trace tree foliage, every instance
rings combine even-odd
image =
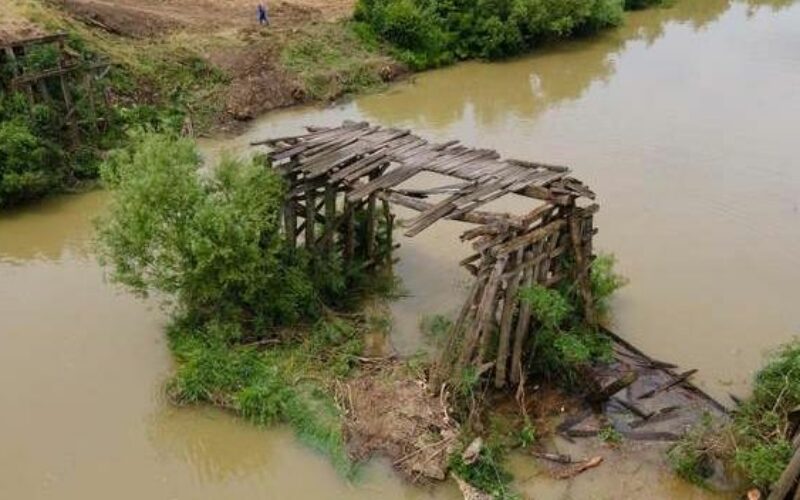
[[[174,299],[181,312],[198,322],[232,322],[242,327],[227,330],[231,337],[261,333],[268,328],[297,321],[316,310],[316,295],[305,259],[299,253],[290,251],[280,231],[280,210],[284,188],[282,180],[257,161],[224,160],[205,176],[199,172],[200,160],[192,141],[167,135],[139,134],[129,147],[113,153],[102,169],[103,180],[114,190],[113,202],[99,229],[100,255],[111,267],[111,278],[142,294],[155,290]]]
[[[361,33],[370,33],[393,44],[400,59],[417,69],[445,64],[458,60],[472,58],[499,58],[521,53],[549,40],[590,33],[620,23],[623,9],[623,0],[358,0],[354,18],[366,27]]]
[[[49,107],[35,105],[31,110],[21,94],[7,94],[0,96],[0,206],[13,205],[42,195],[61,183],[65,175],[62,161],[63,152],[59,145],[50,139],[53,135],[52,124]]]

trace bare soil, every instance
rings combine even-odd
[[[270,20],[269,27],[258,26],[256,14],[257,0],[58,0],[52,4],[59,7],[65,17],[74,19],[102,32],[107,32],[137,44],[162,41],[169,43],[169,36],[180,33],[198,41],[198,54],[230,76],[230,83],[219,98],[222,104],[215,129],[236,129],[235,122],[249,120],[270,110],[308,101],[304,84],[297,75],[287,70],[281,63],[281,49],[303,30],[320,23],[332,22],[350,16],[355,0],[265,0]],[[46,30],[25,18],[25,6],[30,0],[20,0],[0,19],[0,43],[45,34]],[[385,63],[380,69],[380,76],[388,81],[399,76],[403,72]],[[212,44],[200,43],[212,39],[228,42]]]
[[[203,33],[258,26],[256,14],[257,0],[62,0],[63,7],[74,16],[96,22],[119,34],[139,38],[147,38],[176,31],[183,31]],[[327,21],[339,19],[352,13],[353,0],[294,0],[284,1],[265,1],[268,10],[272,29],[292,28],[313,21]]]

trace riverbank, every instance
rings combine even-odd
[[[503,9],[483,11],[476,3],[462,6],[465,18],[490,19],[484,30],[460,33],[454,27],[452,13],[424,11],[410,3],[341,0],[333,3],[298,0],[270,4],[269,26],[256,24],[249,1],[232,0],[223,4],[211,2],[132,0],[71,0],[56,4],[39,0],[12,0],[0,22],[0,44],[63,32],[66,50],[58,58],[47,55],[55,46],[36,45],[30,55],[23,49],[0,58],[0,87],[10,92],[0,102],[0,117],[7,124],[0,133],[0,208],[29,202],[52,192],[78,190],[97,175],[97,166],[109,150],[124,144],[130,129],[169,130],[192,136],[229,135],[239,132],[253,119],[276,109],[308,103],[330,102],[379,89],[413,72],[474,58],[495,59],[522,53],[568,38],[588,36],[621,23],[623,9],[644,7],[638,3],[618,0],[592,0],[563,9],[531,4],[513,20],[511,32],[491,34]],[[55,79],[36,81],[36,93],[28,88],[28,102],[13,90],[15,77],[24,78],[72,59],[90,68],[111,65],[96,74],[95,90],[84,91],[77,78],[67,83],[72,97],[54,105],[46,88],[58,89]],[[427,39],[437,32],[436,39],[473,40],[460,45],[408,46],[407,40]],[[37,155],[20,151],[17,145],[24,142],[26,151],[37,150]],[[29,116],[36,116],[32,126],[25,123]],[[43,66],[42,54],[53,60]]]
[[[188,116],[193,121],[195,133],[203,134],[229,130],[239,122],[246,121],[274,109],[317,100],[330,100],[376,87],[403,74],[405,70],[378,46],[365,43],[355,33],[349,20],[352,4],[346,1],[329,4],[297,1],[278,3],[270,8],[270,26],[257,26],[250,2],[236,1],[227,3],[174,1],[167,3],[132,0],[105,2],[74,0],[56,6],[39,0],[12,0],[8,15],[0,24],[0,44],[18,38],[62,31],[84,42],[88,49],[110,59],[114,67],[110,84],[113,105],[118,107],[155,106],[165,118],[176,113]]]
[[[11,0],[0,26],[0,45],[13,39],[63,31],[84,43],[88,49],[110,60],[114,66],[110,87],[114,107],[155,106],[166,120],[178,121],[174,114],[189,116],[195,133],[203,135],[235,130],[247,121],[275,109],[312,102],[327,102],[379,88],[408,74],[410,66],[418,70],[468,58],[504,56],[509,54],[492,51],[465,53],[457,57],[440,57],[425,64],[415,64],[404,48],[374,29],[365,19],[355,23],[351,19],[355,6],[354,1],[318,2],[311,0],[291,0],[269,5],[270,26],[257,25],[251,2],[236,0],[224,3],[175,0],[166,3],[149,0],[70,0],[57,5],[37,0]],[[543,34],[537,43],[586,34],[575,19],[574,25]],[[617,14],[597,25],[597,29],[618,24],[620,19]],[[645,6],[626,1],[625,9]],[[517,52],[535,49],[535,45],[516,48]],[[579,14],[565,13],[559,14],[566,20]]]
[[[791,203],[798,184],[791,168],[791,128],[798,106],[790,87],[797,57],[780,48],[796,21],[797,9],[746,11],[741,4],[679,2],[675,8],[637,14],[629,26],[592,40],[569,43],[561,49],[502,64],[470,63],[420,76],[418,83],[332,107],[283,110],[257,121],[245,137],[207,143],[207,149],[245,151],[249,141],[298,133],[308,123],[338,124],[344,117],[414,128],[433,138],[465,137],[472,144],[500,147],[510,155],[565,162],[589,177],[605,201],[599,245],[616,253],[632,283],[614,305],[619,331],[660,358],[701,369],[699,382],[719,395],[747,393],[749,371],[762,364],[761,350],[782,343],[796,322],[794,256],[784,250],[796,247],[797,235]],[[103,203],[87,205],[83,195],[54,198],[3,220],[1,236],[3,282],[9,286],[4,306],[4,393],[13,399],[2,428],[7,454],[0,453],[5,472],[15,481],[2,482],[8,497],[83,498],[87,496],[212,498],[255,495],[267,488],[284,496],[427,498],[437,494],[407,490],[384,467],[353,487],[339,481],[328,463],[294,442],[285,430],[266,431],[214,411],[171,408],[160,401],[160,385],[171,371],[157,312],[104,284],[91,255],[74,249],[81,236],[75,225],[105,211]],[[412,294],[393,305],[396,343],[414,352],[419,314],[458,305],[462,288],[456,269],[458,228],[442,228],[401,247],[398,269]],[[610,461],[569,481],[550,479],[531,469],[529,456],[519,461],[518,478],[525,492],[537,498],[584,497],[697,498],[705,494],[689,488],[661,469],[661,455],[646,461]],[[685,73],[717,76],[729,82],[725,95],[715,99],[703,80],[682,80]],[[684,175],[724,178],[697,189],[686,186]],[[569,443],[558,443],[559,452],[586,457]],[[739,51],[730,51],[731,32],[742,42]],[[763,116],[771,117],[756,131],[749,124]],[[675,106],[675,92],[692,106]],[[772,98],[776,85],[783,85],[782,98]],[[119,490],[134,478],[138,487]],[[129,302],[135,313],[119,313]],[[730,247],[749,248],[753,250],[731,253]],[[27,373],[26,384],[19,384],[19,373]],[[314,476],[315,484],[295,478]],[[665,303],[672,314],[664,321]],[[707,119],[695,120],[699,109]]]

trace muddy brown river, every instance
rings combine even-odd
[[[306,124],[336,124],[346,118],[411,128],[432,139],[458,138],[467,144],[498,149],[503,155],[569,165],[599,193],[598,248],[617,255],[620,269],[631,281],[614,302],[614,330],[656,357],[700,371],[696,382],[721,399],[730,391],[742,396],[766,352],[800,333],[800,165],[796,154],[800,131],[800,1],[679,0],[670,7],[631,14],[625,26],[592,39],[563,44],[527,57],[497,64],[469,63],[425,74],[381,93],[329,108],[300,108],[268,115],[241,136],[226,140],[204,140],[201,145],[209,159],[225,150],[242,154],[251,140],[297,132]],[[296,441],[288,429],[261,429],[215,409],[175,409],[164,400],[162,388],[172,366],[162,333],[165,316],[155,303],[140,300],[106,283],[91,251],[92,218],[104,210],[105,193],[56,197],[29,208],[0,215],[0,499],[220,499],[229,498],[388,499],[460,498],[454,484],[424,489],[404,484],[383,462],[370,463],[356,482],[343,481],[325,460]],[[454,310],[469,279],[455,264],[468,249],[458,242],[459,224],[441,223],[402,244],[398,269],[409,295],[393,304],[395,349],[406,354],[425,348],[417,326],[422,315]],[[548,480],[528,457],[513,458],[520,491],[538,499],[629,498],[712,498],[711,494],[682,483],[666,471],[657,452],[638,453],[632,444],[600,466],[569,481]],[[506,208],[523,211],[523,203],[510,201]]]

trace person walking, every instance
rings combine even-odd
[[[269,22],[267,10],[265,4],[262,2],[260,2],[257,7],[257,11],[258,19],[259,24],[263,26],[268,26]]]

